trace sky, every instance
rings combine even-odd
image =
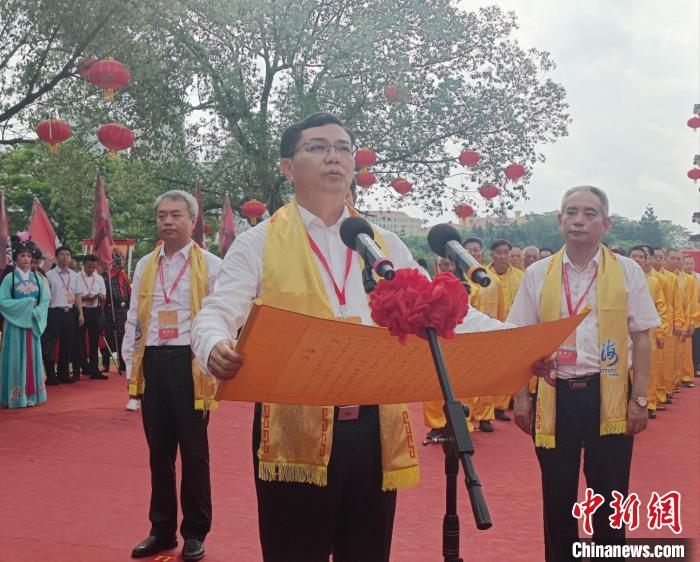
[[[550,76],[566,89],[572,120],[568,136],[541,148],[547,159],[545,163],[536,165],[528,189],[531,200],[517,203],[516,209],[527,213],[553,210],[558,207],[562,193],[573,185],[590,184],[603,188],[609,195],[611,213],[639,219],[649,203],[659,217],[683,225],[694,233],[700,229],[692,224],[692,214],[700,209],[699,186],[687,177],[694,155],[700,153],[700,128],[695,132],[685,124],[693,114],[693,105],[700,102],[700,0],[499,0],[462,0],[459,5],[468,12],[493,3],[516,13],[520,27],[514,34],[523,48],[535,47],[550,52],[558,67]],[[429,224],[454,219],[452,212],[440,218],[432,217]],[[414,216],[422,216],[416,209],[406,207],[405,211]]]

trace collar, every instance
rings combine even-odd
[[[179,254],[186,260],[189,255],[194,240],[189,240],[191,241],[182,248],[173,254],[173,256]],[[165,258],[164,244],[161,244],[159,256]]]
[[[89,275],[88,275],[83,271],[81,271],[81,275],[84,277],[90,278],[94,276],[94,271],[93,274]]]
[[[586,270],[590,269],[592,265],[597,268],[600,262],[601,254],[601,250],[599,246],[596,253],[587,266]],[[570,268],[576,271],[573,263],[570,259],[566,250],[565,250],[563,258],[563,265],[569,265]]]
[[[347,205],[344,205],[343,211],[337,222],[330,227],[325,224],[323,220],[318,217],[297,203],[304,226],[308,230],[310,226],[314,226],[333,231],[339,230],[341,222],[350,215]]]

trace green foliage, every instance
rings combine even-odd
[[[612,228],[603,241],[609,245],[619,245],[626,249],[639,244],[649,244],[666,248],[671,247],[686,247],[689,241],[689,231],[681,226],[673,224],[669,221],[658,221],[652,207],[648,206],[640,220],[634,220],[616,215],[612,216]],[[519,246],[535,245],[539,248],[548,247],[556,251],[564,244],[557,225],[556,214],[529,215],[527,221],[520,224],[488,224],[485,228],[459,229],[463,240],[468,237],[476,237],[482,239],[486,252],[492,242],[498,239],[505,239]],[[404,239],[416,258],[423,257],[429,264],[434,260],[434,256],[428,246],[426,235],[411,237]]]
[[[453,0],[388,0],[380,3],[361,0],[187,0],[175,3],[164,0],[7,0],[0,5],[0,142],[20,155],[0,157],[0,175],[11,205],[25,208],[32,192],[38,194],[68,239],[78,239],[87,231],[89,194],[96,163],[103,167],[117,231],[147,237],[150,201],[157,192],[176,187],[191,189],[197,177],[202,181],[206,209],[219,209],[225,192],[230,192],[234,207],[253,196],[264,201],[274,210],[288,199],[292,190],[279,173],[277,147],[282,130],[290,123],[317,109],[335,112],[357,131],[361,144],[377,150],[380,160],[375,169],[387,198],[395,198],[387,183],[399,173],[414,183],[416,189],[400,203],[418,203],[427,211],[439,211],[486,181],[502,186],[502,210],[526,196],[527,179],[516,186],[504,181],[503,166],[514,160],[530,166],[544,161],[540,146],[566,135],[569,121],[564,89],[547,77],[555,65],[547,52],[522,49],[511,35],[518,24],[513,14],[491,7],[464,13]],[[100,90],[77,75],[76,64],[86,57],[118,59],[129,68],[133,79],[112,104],[104,101]],[[46,160],[41,151],[25,147],[36,142],[32,131],[37,122],[52,115],[70,122],[74,135],[55,160]],[[137,134],[134,148],[116,164],[105,163],[95,133],[100,124],[113,121],[125,123]],[[466,175],[455,159],[462,146],[476,147],[483,155],[480,164]],[[384,99],[384,88],[396,83],[408,93],[407,99],[394,104]]]

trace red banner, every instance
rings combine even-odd
[[[107,201],[103,182],[98,167],[97,171],[93,212],[92,237],[94,241],[93,253],[98,256],[98,265],[100,272],[108,267],[112,262],[113,232],[112,220]]]
[[[0,192],[0,270],[4,269],[11,261],[11,249],[9,224],[6,211],[4,191]]]
[[[195,187],[195,195],[198,205],[198,212],[194,230],[192,236],[193,239],[201,248],[206,249],[204,222],[204,210],[202,202],[201,189],[201,185],[199,181],[197,181]]]
[[[32,211],[28,230],[32,240],[41,250],[43,254],[45,262],[44,268],[47,269],[55,262],[55,255],[56,249],[60,244],[52,225],[43,207],[36,196],[34,198]]]
[[[235,222],[233,213],[228,193],[227,192],[225,199],[222,212],[218,245],[219,252],[222,258],[224,257],[228,249],[233,242],[236,236],[235,231]]]

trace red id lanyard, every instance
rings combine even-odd
[[[562,270],[563,280],[565,289],[565,293],[569,315],[570,316],[575,316],[578,312],[581,306],[594,283],[597,277],[597,269],[594,275],[585,291],[574,308],[572,305],[571,294],[570,290],[569,279],[566,265],[563,265]]]
[[[188,256],[175,281],[172,286],[169,294],[166,292],[164,278],[163,268],[162,261],[162,257],[159,261],[158,268],[159,277],[163,292],[163,294],[166,305],[170,303],[170,298],[175,290],[180,281],[184,275],[191,261],[191,256]]]
[[[66,293],[70,292],[70,287],[69,289],[70,283],[70,272],[67,272],[68,276],[68,282],[64,281],[63,277],[63,273],[65,273],[61,270],[59,270],[58,276],[62,283],[66,292]]]
[[[338,287],[327,260],[316,243],[308,233],[307,235],[312,249],[320,261],[331,280],[340,305],[345,307],[346,301],[345,290],[352,262],[352,250],[347,247],[346,262],[346,268],[342,288]]]
[[[84,273],[81,277],[85,286],[88,291],[88,295],[92,295],[92,289],[94,286],[96,280],[95,275],[94,273],[92,277],[92,282],[89,288],[85,279]]]

